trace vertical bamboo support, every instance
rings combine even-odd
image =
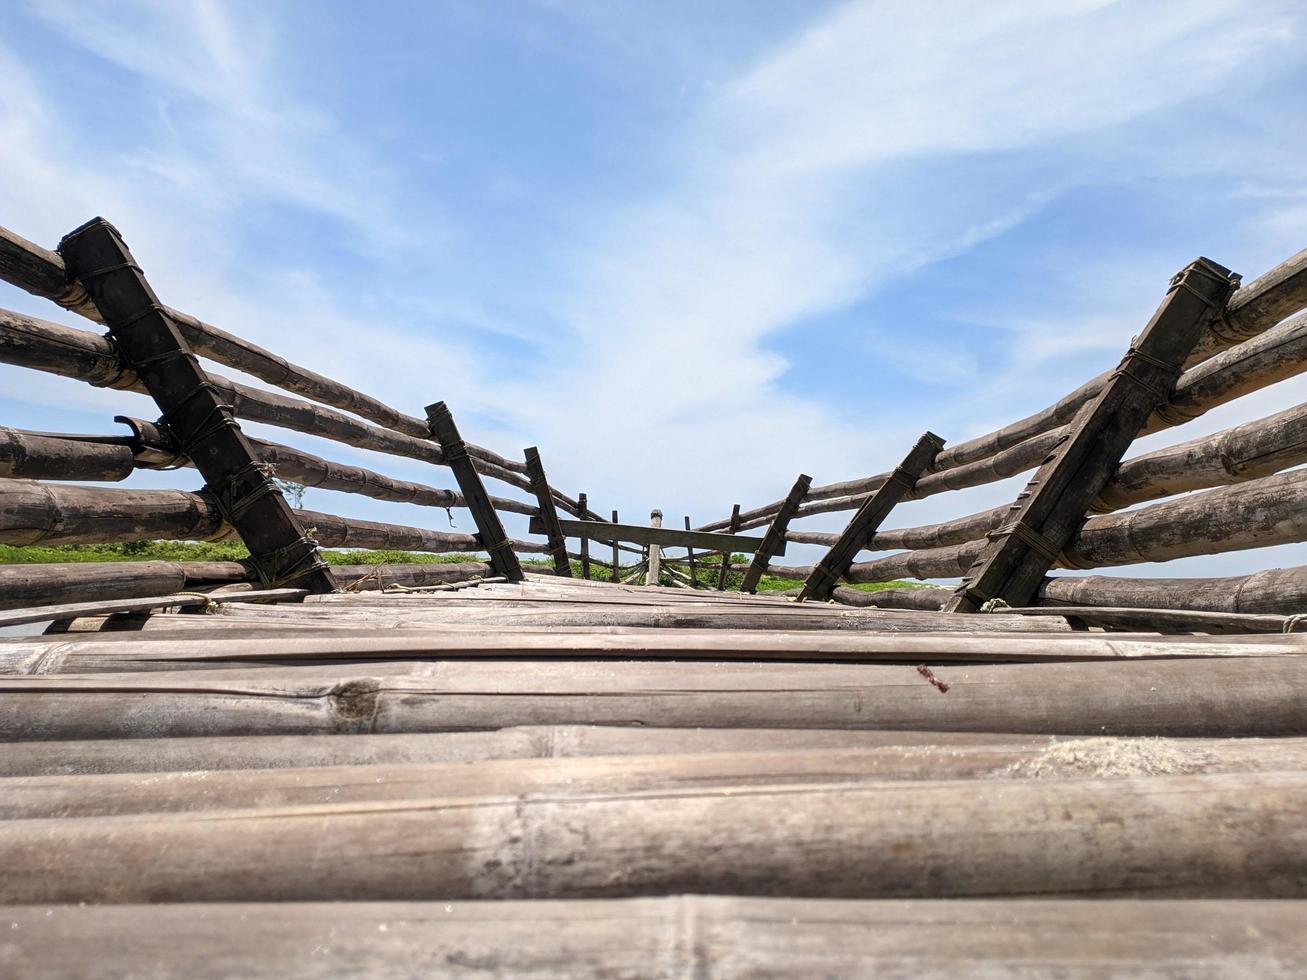
[[[102,218],[96,218],[66,236],[60,246],[68,276],[82,283],[126,361],[138,375],[157,404],[174,437],[206,481],[205,492],[215,500],[225,519],[234,527],[249,550],[257,575],[266,589],[293,584],[319,594],[335,591],[336,583],[318,549],[259,460],[257,454],[143,274],[117,230]]]
[[[841,578],[848,572],[857,555],[871,540],[875,533],[896,504],[913,489],[918,478],[930,465],[943,447],[944,441],[933,433],[925,432],[901,463],[880,488],[865,501],[846,526],[839,539],[814,567],[799,594],[798,601],[813,599],[825,601],[829,599]]]
[[[449,410],[443,401],[426,407],[426,414],[432,437],[440,444],[446,464],[453,470],[466,504],[472,515],[482,547],[486,550],[495,573],[513,582],[523,581],[525,576],[497,513],[492,504]]]
[[[560,577],[572,577],[570,561],[567,553],[566,540],[561,529],[553,496],[537,447],[529,447],[524,452],[526,467],[531,489],[537,500],[540,512],[540,517],[548,543],[548,551],[553,561],[555,574]]]
[[[730,552],[723,552],[717,587],[717,591],[724,591],[728,580],[728,576],[730,572],[731,556]],[[741,505],[736,502],[733,507],[729,525],[729,533],[734,534],[738,533],[741,521],[740,517]]]
[[[740,591],[750,594],[754,593],[761,578],[766,571],[772,557],[778,553],[784,545],[789,523],[801,505],[811,485],[811,477],[802,473],[795,482],[770,525],[744,577]]]
[[[646,574],[646,586],[659,585],[661,569],[661,550],[659,545],[651,544],[648,548],[648,566]],[[651,512],[650,527],[661,528],[663,515],[661,510],[656,509]]]
[[[582,577],[585,581],[591,579],[591,572],[589,546],[589,540],[583,531],[580,540],[580,557]],[[584,521],[589,520],[588,501],[587,494],[583,492],[578,494],[578,509],[580,513],[580,519]]]
[[[620,546],[618,541],[614,540],[612,543],[612,580],[614,584],[621,582]],[[619,521],[619,514],[617,510],[612,510],[612,522],[616,525]]]
[[[1008,520],[989,535],[991,539],[944,610],[954,612],[975,612],[994,599],[1013,606],[1029,605],[1048,571],[1086,518],[1086,513],[1118,467],[1121,459],[1154,410],[1168,402],[1189,355],[1214,320],[1222,316],[1239,280],[1229,270],[1201,257],[1172,278],[1166,298],[1098,394],[1074,417],[1067,439],[1053,450],[1011,507]]]
[[[698,588],[697,569],[694,549],[691,547],[687,549],[689,572],[692,588]],[[687,514],[684,518],[685,531],[692,531],[691,519]]]

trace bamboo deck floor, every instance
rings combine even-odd
[[[0,641],[0,977],[387,977],[1304,977],[1307,963],[1307,635],[1073,631],[1059,616],[959,615],[790,602],[782,597],[619,586],[531,575],[526,583],[308,597],[301,602],[129,603],[109,617],[86,610],[62,632]]]

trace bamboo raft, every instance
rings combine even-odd
[[[1245,285],[1206,259],[1184,269],[1120,365],[1024,420],[952,446],[927,432],[889,472],[821,485],[802,473],[784,498],[703,526],[621,524],[553,486],[534,447],[517,458],[465,441],[444,402],[412,415],[161,303],[113,226],[95,220],[49,251],[0,228],[0,278],[109,329],[108,335],[0,310],[0,361],[155,399],[160,421],[118,416],[127,432],[87,435],[0,428],[0,543],[22,545],[170,539],[243,541],[244,561],[0,565],[0,923],[0,976],[568,977],[1303,977],[1307,960],[1307,567],[1204,580],[1055,574],[1307,541],[1307,407],[1130,457],[1131,443],[1307,369],[1307,251]],[[468,513],[458,533],[290,508],[272,475],[322,490]],[[900,502],[1033,473],[1013,505],[930,525],[890,526]],[[471,561],[350,568],[321,564],[319,546],[465,554]],[[238,419],[314,436],[367,453],[349,464],[243,432]],[[93,486],[161,468],[200,478],[189,490]],[[905,575],[964,578],[959,588],[854,588]],[[800,530],[798,521],[847,510],[843,532]],[[788,595],[755,591],[767,573],[804,582]],[[776,565],[787,546],[824,550],[811,564]],[[388,455],[425,468],[403,480],[381,472]],[[247,374],[265,388],[213,374],[199,358]]]

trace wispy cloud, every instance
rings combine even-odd
[[[532,139],[474,152],[500,119],[451,111],[408,124],[406,159],[377,151],[359,106],[338,105],[302,77],[308,65],[287,7],[232,2],[36,4],[42,28],[77,51],[83,77],[112,79],[122,133],[102,126],[100,92],[63,91],[35,59],[0,44],[3,223],[47,241],[94,212],[117,219],[168,298],[412,411],[440,396],[472,413],[474,436],[504,447],[539,443],[558,482],[635,513],[655,505],[709,519],[733,502],[777,498],[801,468],[823,483],[891,466],[923,427],[960,439],[1029,411],[1104,367],[1152,309],[1174,260],[1159,217],[1153,241],[1102,238],[1092,258],[1069,231],[1058,254],[1022,234],[1085,187],[1155,188],[1195,223],[1214,179],[1241,186],[1237,220],[1223,221],[1221,235],[1267,263],[1300,246],[1304,171],[1301,136],[1285,132],[1283,91],[1265,107],[1258,95],[1301,60],[1302,14],[1297,4],[1265,0],[1039,3],[851,0],[834,6],[780,5],[729,34],[751,4],[718,21],[606,3],[550,3],[497,29],[520,44],[477,84],[511,84],[529,58],[604,66],[549,103],[588,99],[597,83],[615,105],[595,143],[628,141],[624,171],[564,186],[569,166],[554,164],[555,186],[531,171]],[[385,40],[419,78],[427,26]],[[921,378],[953,387],[956,398],[895,412]],[[491,231],[455,197],[524,216]],[[1004,275],[982,275],[970,260],[1002,247],[1014,250]],[[476,187],[438,185],[432,176],[458,165],[481,178]],[[891,304],[891,291],[908,280],[927,298],[912,308]],[[809,377],[809,351],[833,348],[835,367]],[[971,269],[964,297],[931,270]],[[458,109],[468,92],[430,85],[429,98]],[[919,505],[921,520],[967,507],[952,499]],[[560,111],[550,125],[582,125]]]

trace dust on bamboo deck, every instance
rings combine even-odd
[[[751,976],[1303,976],[1307,962],[1307,635],[1073,630],[1062,616],[968,615],[792,602],[785,597],[614,585],[530,575],[524,583],[475,582],[399,592],[208,599],[197,595],[74,610],[64,632],[0,641],[0,900],[6,904],[0,970],[5,976]]]

